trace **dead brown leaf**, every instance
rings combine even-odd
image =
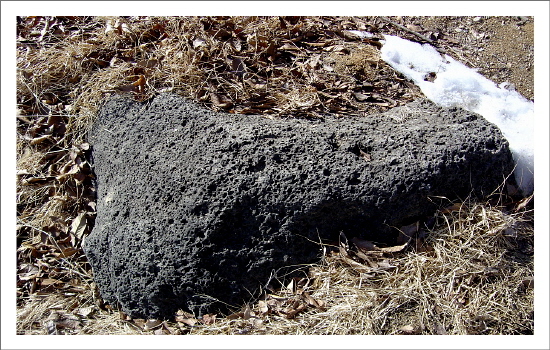
[[[228,109],[232,107],[233,103],[226,97],[222,95],[213,92],[211,93],[210,94],[210,99],[213,105],[216,107],[223,109]]]
[[[326,304],[324,301],[313,298],[309,293],[305,292],[301,294],[302,295],[305,301],[311,306],[321,310],[323,311],[327,308],[325,308]]]
[[[177,316],[175,320],[176,322],[185,324],[185,325],[193,327],[199,320],[195,318],[188,318],[181,316]]]
[[[243,313],[243,319],[247,320],[251,318],[251,316],[254,316],[254,314],[250,307],[247,305]]]
[[[518,212],[525,208],[532,200],[533,200],[534,196],[533,194],[529,196],[525,198],[524,198],[517,203],[514,209],[514,212]]]
[[[69,247],[58,253],[56,255],[57,258],[66,258],[72,256],[80,251],[81,250],[73,247]]]
[[[32,139],[30,142],[31,145],[37,145],[41,143],[46,140],[49,140],[51,137],[51,135],[42,135],[44,136],[37,137]]]
[[[462,207],[462,203],[453,203],[453,205],[447,207],[441,210],[441,212],[445,214],[452,213],[458,211],[460,211]]]
[[[81,323],[78,317],[72,314],[68,313],[58,310],[53,310],[50,315],[46,321],[46,327],[49,334],[58,334],[58,331],[64,329],[77,330],[81,328]]]
[[[146,323],[146,320],[144,319],[133,319],[133,323],[142,329],[143,329]]]
[[[202,316],[202,320],[200,321],[206,325],[210,325],[215,323],[216,321],[216,314],[206,314]]]
[[[379,248],[380,251],[386,253],[394,253],[403,251],[408,245],[410,241],[410,240],[404,244],[396,246],[386,247]]]
[[[527,278],[529,279],[524,279],[522,282],[523,287],[526,289],[533,289],[534,287],[534,278]]]
[[[230,320],[242,318],[244,318],[244,312],[240,311],[242,312],[236,312],[229,315],[226,318]]]
[[[84,307],[75,309],[74,312],[77,315],[79,315],[85,318],[87,318],[91,316],[96,310],[96,307],[94,306],[87,306],[89,307]]]
[[[260,300],[258,303],[258,308],[260,313],[263,315],[267,314],[269,311],[269,307],[266,301],[264,300]]]
[[[45,287],[51,285],[59,284],[63,284],[64,282],[57,279],[47,278],[45,278],[40,280],[41,287]]]
[[[160,327],[163,322],[162,320],[154,319],[148,319],[145,323],[143,327],[144,330],[147,331],[155,329],[159,327]]]
[[[422,327],[417,327],[410,325],[406,325],[401,327],[400,326],[399,330],[401,333],[402,334],[409,335],[420,334],[422,330]]]
[[[87,226],[86,215],[85,211],[78,214],[78,215],[73,221],[71,225],[71,229],[70,232],[79,240],[77,241],[81,241]]]
[[[287,318],[293,318],[299,313],[307,308],[306,304],[296,300],[292,305],[287,307],[281,311],[283,315]]]
[[[355,237],[354,236],[351,240],[351,241],[356,247],[364,252],[375,251],[380,250],[373,242]]]

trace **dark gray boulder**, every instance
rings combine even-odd
[[[318,261],[321,251],[320,241],[335,241],[342,230],[348,238],[358,237],[391,243],[397,232],[392,226],[400,227],[436,210],[429,196],[444,196],[450,199],[486,194],[495,189],[512,170],[512,159],[506,142],[497,128],[479,115],[456,108],[442,108],[424,99],[382,114],[353,118],[344,118],[272,120],[264,117],[214,113],[172,94],[163,94],[148,102],[138,103],[118,96],[107,101],[89,135],[98,190],[96,223],[84,247],[103,298],[111,303],[118,302],[127,313],[135,317],[171,317],[179,308],[197,313],[225,311],[225,303],[237,307],[257,296],[258,291],[278,270],[278,278],[300,265]]]

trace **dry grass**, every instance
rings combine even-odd
[[[533,291],[531,283],[533,276],[533,266],[529,259],[516,255],[523,250],[518,244],[528,245],[532,248],[532,227],[525,221],[529,213],[509,215],[498,209],[472,203],[463,205],[458,211],[448,214],[437,214],[438,225],[423,238],[415,240],[406,252],[395,254],[388,261],[395,269],[373,276],[363,272],[366,265],[350,265],[339,253],[327,256],[320,265],[312,268],[309,275],[314,279],[310,292],[313,298],[324,301],[328,308],[324,311],[312,310],[292,320],[271,316],[265,318],[260,326],[254,326],[255,319],[219,322],[217,327],[204,327],[190,332],[194,334],[228,334],[236,331],[260,334],[500,334],[531,334],[533,329]]]
[[[358,259],[353,263],[329,247],[323,261],[310,268],[307,286],[299,287],[292,291],[283,289],[275,296],[280,303],[299,301],[303,295],[308,295],[319,304],[317,308],[310,304],[302,312],[289,316],[277,311],[276,304],[262,301],[249,305],[228,318],[218,318],[213,322],[194,318],[190,315],[162,323],[149,320],[154,325],[147,329],[146,320],[130,320],[122,313],[97,307],[91,288],[81,293],[53,293],[32,296],[18,312],[18,331],[28,334],[48,334],[48,323],[58,319],[57,327],[66,332],[78,334],[150,334],[157,333],[218,335],[223,334],[337,334],[341,335],[362,334],[533,334],[533,264],[530,254],[533,248],[532,212],[524,210],[514,214],[488,204],[467,203],[445,214],[442,210],[436,216],[437,224],[433,230],[423,231],[411,242],[406,250],[377,258],[386,261],[394,268],[370,274],[366,262]],[[273,293],[264,300],[275,300]]]
[[[348,33],[346,29],[367,29],[379,34],[389,32],[391,27],[378,18],[330,17],[267,17],[180,18],[30,17],[18,19],[17,78],[18,123],[17,148],[17,235],[18,241],[17,334],[533,334],[533,208],[529,199],[510,198],[505,191],[486,202],[467,201],[458,206],[451,203],[435,215],[435,227],[409,230],[412,237],[405,249],[362,250],[360,243],[343,241],[340,247],[326,247],[322,262],[309,268],[309,276],[226,317],[209,315],[200,319],[182,312],[170,321],[132,320],[112,306],[104,305],[93,282],[92,272],[80,245],[95,223],[95,193],[93,173],[87,159],[86,131],[105,96],[122,92],[142,101],[162,91],[173,91],[213,109],[234,113],[265,114],[275,117],[319,118],[328,113],[351,115],[381,111],[410,101],[420,95],[419,90],[403,79],[377,57],[378,41],[362,41]]]

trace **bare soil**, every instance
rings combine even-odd
[[[432,16],[428,17],[411,17],[391,18],[397,22],[427,37],[434,39],[438,47],[445,48],[452,57],[459,60],[472,68],[477,68],[479,73],[498,84],[507,82],[513,85],[517,91],[530,100],[534,101],[534,22],[532,18],[526,17],[501,17],[487,16],[465,17],[443,16]],[[407,33],[402,30],[390,29],[390,32],[410,40],[419,40],[414,34]]]

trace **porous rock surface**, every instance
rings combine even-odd
[[[226,303],[237,307],[257,296],[260,287],[300,265],[318,261],[321,251],[320,240],[336,241],[341,231],[347,236],[390,242],[398,231],[391,227],[410,223],[436,209],[429,196],[465,199],[470,194],[486,194],[495,189],[512,170],[512,159],[506,142],[497,128],[477,114],[454,108],[441,108],[426,100],[420,100],[382,114],[350,118],[327,117],[323,120],[280,119],[212,112],[173,94],[163,94],[142,104],[118,96],[106,101],[89,135],[98,190],[96,224],[83,246],[94,271],[94,277],[105,300],[119,303],[125,312],[134,317],[170,317],[179,309],[202,313],[224,311]]]

